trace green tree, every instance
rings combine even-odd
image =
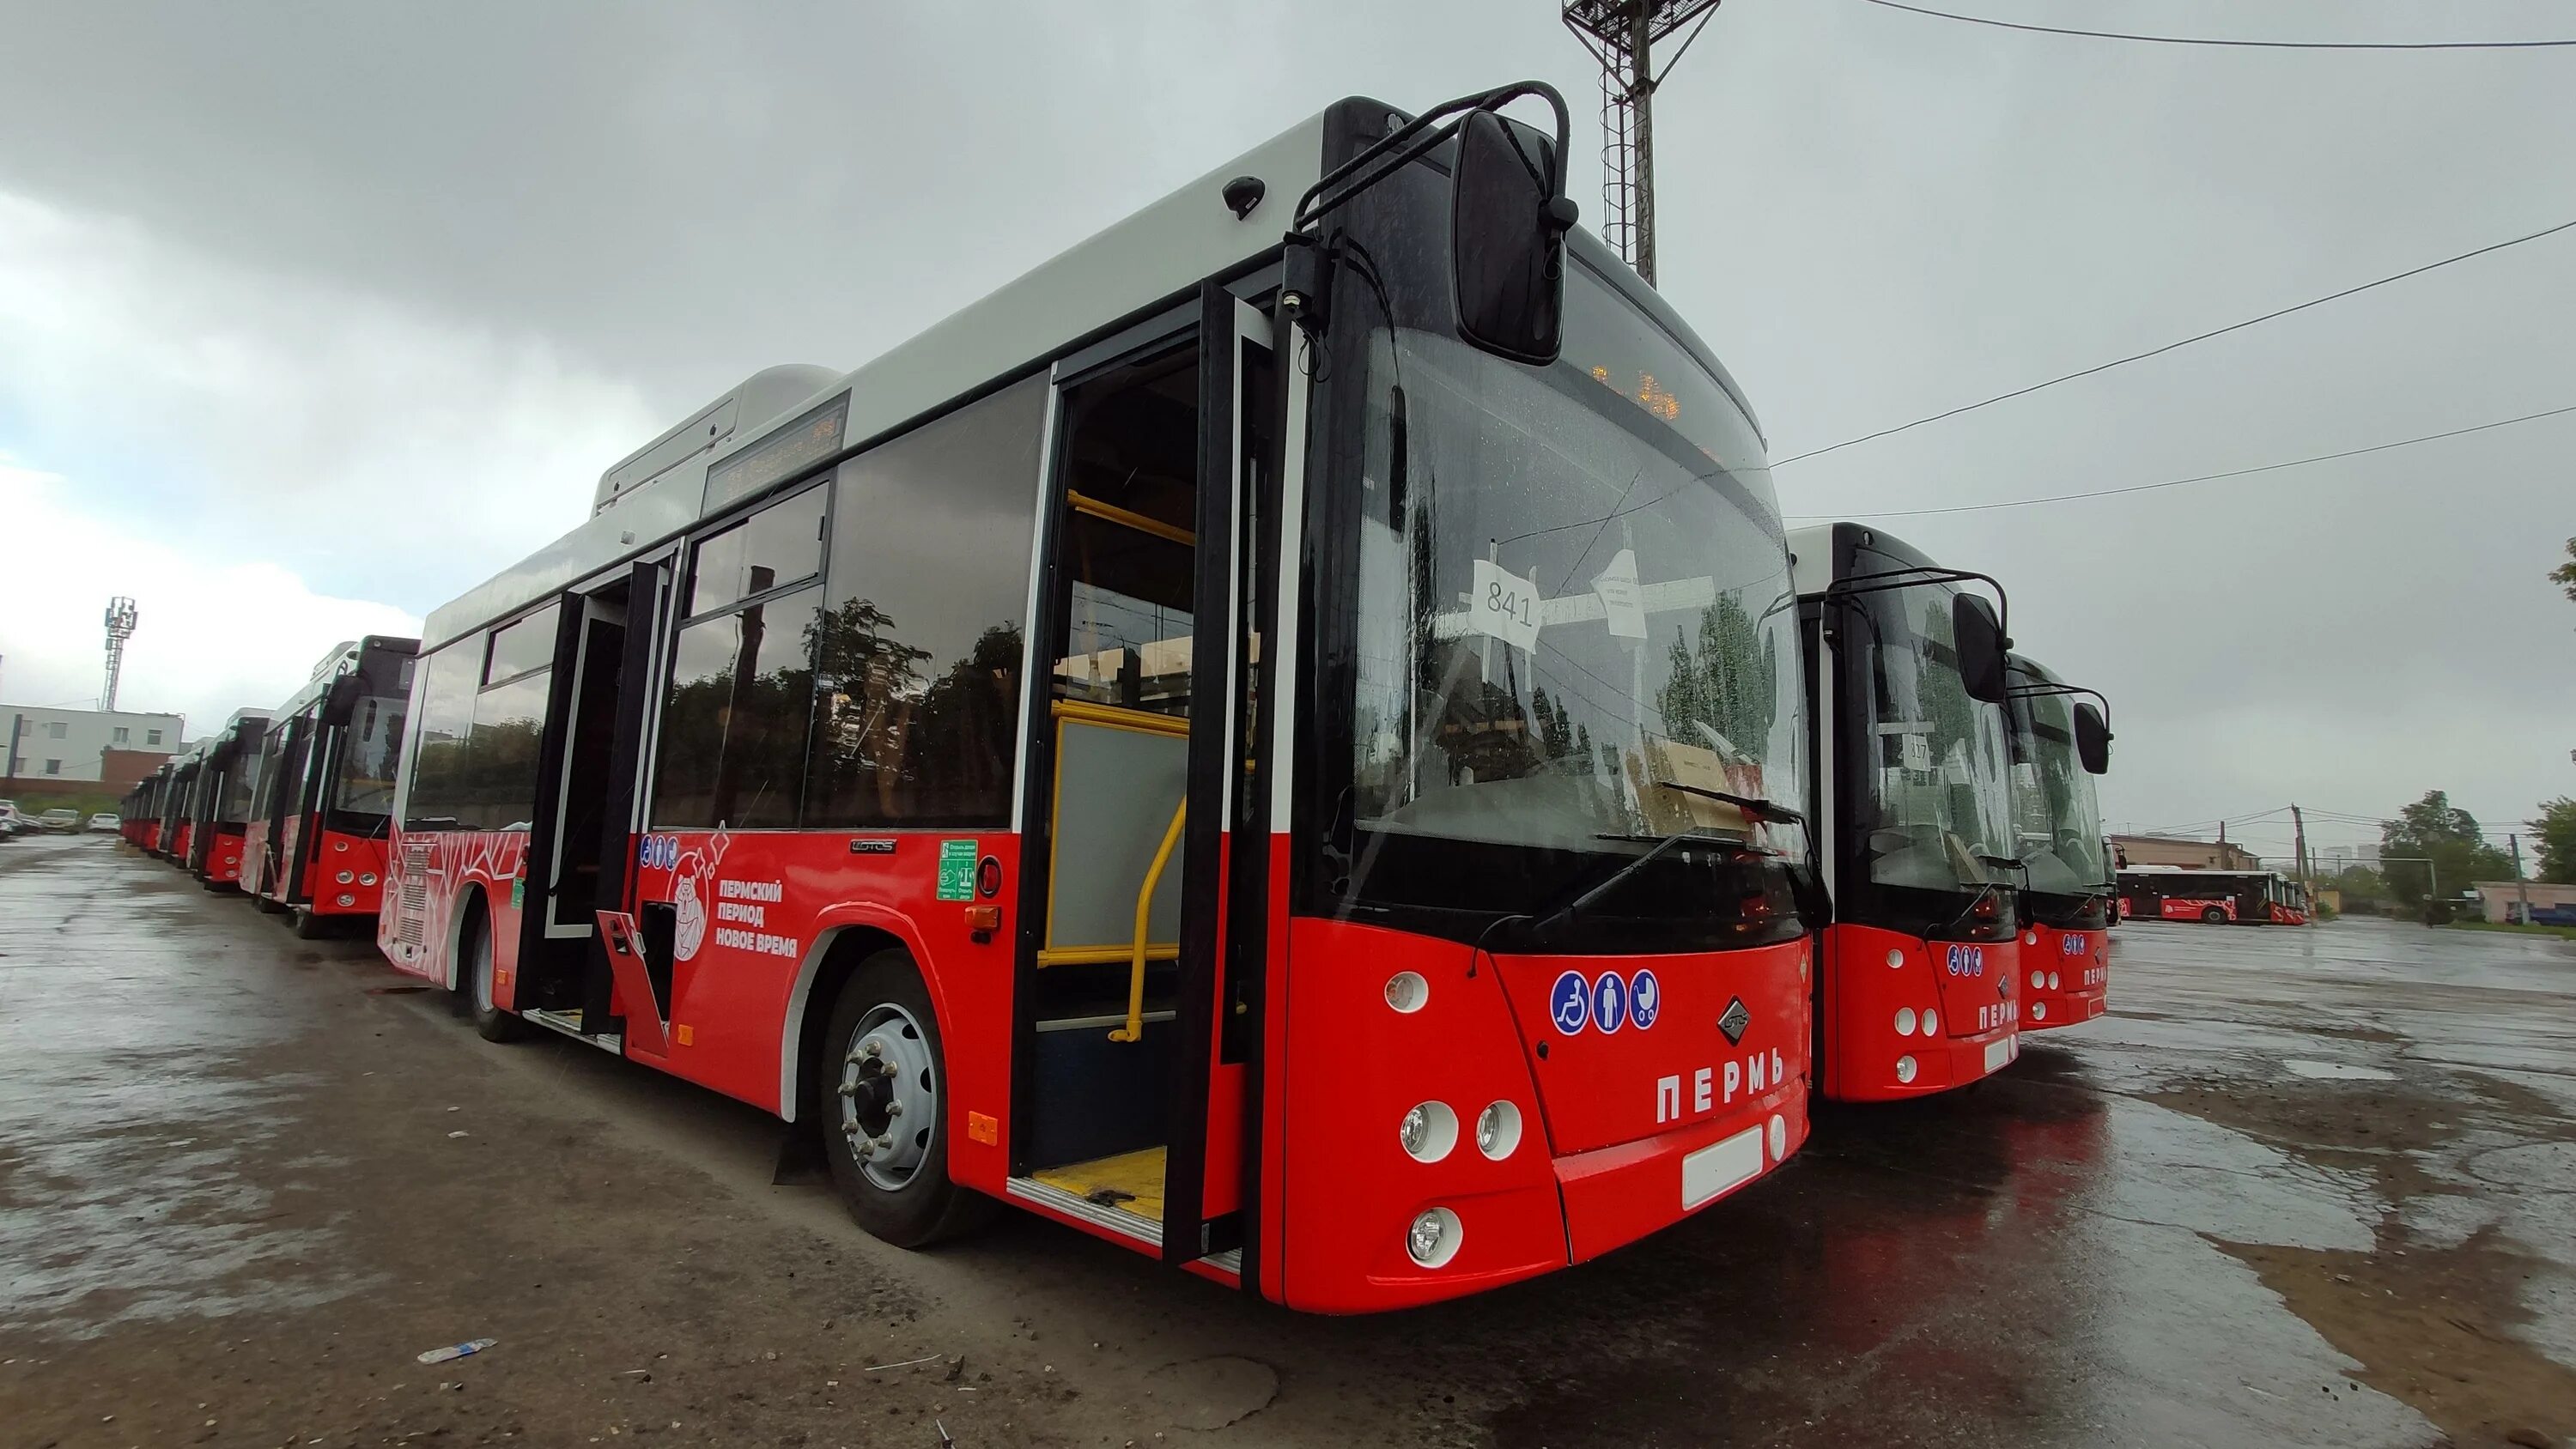
[[[2539,814],[2531,823],[2540,881],[2576,885],[2576,799],[2561,797],[2543,804]]]
[[[2388,897],[2388,886],[2381,873],[2366,866],[2347,866],[2324,883],[2339,892],[2345,912],[2374,912]]]
[[[2565,546],[2570,560],[2558,566],[2547,576],[2554,582],[2560,585],[2571,602],[2576,602],[2576,538],[2570,538]]]
[[[2399,818],[2382,822],[2382,869],[2391,900],[2413,911],[2426,910],[2437,903],[2428,902],[2428,858],[2432,875],[2437,876],[2445,902],[2476,880],[2510,879],[2513,867],[2507,854],[2485,843],[2478,822],[2470,812],[2450,805],[2445,791],[2434,790],[2400,812]]]

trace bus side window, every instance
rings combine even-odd
[[[1048,382],[1038,375],[948,414],[845,463],[836,479],[824,613],[818,625],[817,712],[805,824],[822,827],[1001,824],[1007,816],[1017,753],[1031,536],[1035,518]]]

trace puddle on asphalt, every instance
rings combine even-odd
[[[2348,1080],[2391,1082],[2397,1080],[2397,1073],[2382,1068],[2303,1059],[2287,1059],[2282,1064],[2291,1075],[2310,1080]]]
[[[2500,1204],[2474,1192],[2459,1170],[2533,1174],[2544,1193],[2563,1185],[2554,1153],[2499,1150],[2494,1144],[2576,1138],[2576,1125],[2515,1083],[2484,1077],[2451,1079],[2438,1087],[2376,1085],[2393,1073],[2292,1060],[2293,1080],[2260,1092],[2181,1088],[2154,1094],[2159,1104],[2232,1127],[2310,1163],[2371,1177],[2386,1205],[2363,1248],[2255,1242],[2213,1232],[2208,1239],[2238,1259],[2335,1348],[2362,1363],[2357,1380],[2406,1402],[2460,1444],[2496,1443],[2517,1432],[2556,1443],[2576,1434],[2576,1373],[2527,1342],[2535,1316],[2526,1290],[2556,1269],[2498,1223]]]

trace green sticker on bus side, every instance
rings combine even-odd
[[[511,908],[515,910],[523,908],[525,876],[513,878],[510,904]]]
[[[973,839],[942,840],[938,863],[936,899],[943,901],[966,901],[973,899],[977,857],[977,841]]]

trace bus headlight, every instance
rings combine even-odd
[[[1407,1235],[1407,1251],[1412,1260],[1422,1267],[1435,1269],[1445,1265],[1454,1258],[1462,1240],[1462,1227],[1456,1214],[1447,1208],[1435,1207],[1420,1214],[1413,1220]]]
[[[372,871],[359,875],[359,884],[370,887],[375,886],[378,882],[378,878]]]
[[[1776,1164],[1784,1159],[1787,1147],[1787,1131],[1784,1116],[1773,1114],[1768,1121],[1768,1139],[1772,1160]]]
[[[2048,987],[2052,990],[2060,989],[2061,978],[2059,973],[2053,971],[2048,973]]]
[[[355,880],[354,872],[343,870],[337,873],[336,878],[337,883],[345,885],[350,884]]]
[[[2046,975],[2044,971],[2035,970],[2031,973],[2030,985],[2033,990],[2043,989],[2046,984]]]
[[[1916,1024],[1916,1012],[1911,1008],[1899,1008],[1895,1015],[1895,1028],[1900,1035],[1912,1035]]]
[[[1419,1010],[1427,1003],[1428,987],[1424,978],[1416,973],[1404,970],[1389,978],[1385,988],[1385,998],[1389,1006],[1400,1014],[1410,1014]]]
[[[1927,1009],[1922,1015],[1922,1034],[1928,1038],[1936,1036],[1939,1018],[1936,1011]]]
[[[1458,1136],[1458,1119],[1453,1110],[1439,1101],[1427,1101],[1412,1108],[1404,1115],[1400,1127],[1400,1141],[1405,1151],[1417,1161],[1431,1163],[1444,1159],[1454,1147]]]
[[[1476,1142],[1481,1153],[1489,1159],[1499,1161],[1509,1157],[1516,1149],[1522,1135],[1522,1119],[1517,1107],[1509,1101],[1498,1100],[1492,1103],[1480,1114],[1476,1126]]]
[[[2031,1016],[2036,1021],[2045,1021],[2047,1013],[2047,1004],[2042,1001],[2033,1003],[2031,1007]]]
[[[355,905],[355,897],[347,893],[342,893],[336,897],[336,903],[342,907],[350,907]]]
[[[1917,1073],[1917,1061],[1910,1055],[1901,1055],[1895,1065],[1896,1077],[1900,1084],[1911,1084]]]
[[[1904,955],[1901,949],[1891,948],[1886,954],[1887,965],[1891,968],[1901,968],[1904,963]]]

